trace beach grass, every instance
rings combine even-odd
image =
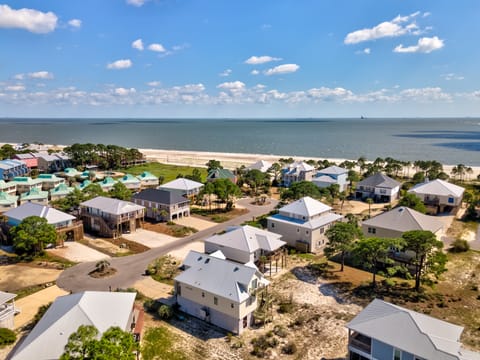
[[[163,177],[163,183],[165,183],[176,179],[179,174],[186,175],[191,175],[194,168],[196,167],[186,166],[181,166],[177,165],[165,164],[157,162],[151,162],[147,163],[130,167],[121,170],[122,172],[129,173],[133,175],[140,175],[142,172],[147,171],[158,177]],[[196,168],[199,169],[201,174],[202,182],[206,181],[207,174],[207,170],[204,168]]]

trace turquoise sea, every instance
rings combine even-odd
[[[428,159],[437,160],[445,164],[457,164],[461,163],[472,166],[480,166],[480,118],[443,118],[399,119],[395,118],[355,119],[93,119],[6,119],[0,119],[0,142],[38,142],[50,144],[94,143],[115,144],[127,147],[188,150],[288,155],[295,156],[356,159],[362,156],[372,160],[378,157],[391,157],[404,160]]]

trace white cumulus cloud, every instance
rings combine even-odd
[[[131,43],[132,48],[136,49],[140,51],[143,51],[144,49],[144,45],[142,39],[138,39],[134,41],[133,40],[132,45]]]
[[[140,7],[144,5],[148,0],[126,0],[126,3],[130,5],[137,6],[135,7]]]
[[[148,46],[148,49],[155,52],[165,52],[166,50],[162,44],[157,43],[153,43]]]
[[[7,86],[5,88],[6,91],[14,91],[12,92],[24,91],[26,89],[24,85],[18,84],[17,85],[13,85]]]
[[[295,64],[283,64],[269,69],[264,72],[266,76],[281,74],[292,73],[297,71],[300,67],[299,65]]]
[[[223,71],[224,72],[219,73],[219,76],[223,77],[227,77],[231,75],[232,71],[231,69],[227,69]]]
[[[115,95],[121,96],[125,96],[136,93],[136,89],[135,88],[131,88],[127,89],[127,88],[120,87],[115,89],[114,90]]]
[[[33,79],[42,79],[47,80],[52,79],[54,78],[53,74],[47,71],[40,71],[36,72],[33,72],[25,74],[23,73],[14,75],[14,79],[18,80],[22,80],[26,78]]]
[[[125,69],[130,68],[133,64],[131,60],[129,59],[121,59],[108,64],[107,65],[107,69],[114,69],[116,70],[121,69]]]
[[[161,86],[161,82],[159,81],[149,81],[151,82],[147,82],[147,85],[151,87],[157,87]]]
[[[393,52],[400,53],[429,53],[433,51],[438,50],[444,47],[444,41],[436,36],[430,38],[424,37],[419,39],[417,45],[409,46],[405,47],[401,44],[394,48]]]
[[[453,80],[464,80],[465,78],[464,76],[453,73],[448,73],[446,74],[442,74],[441,77],[448,81]]]
[[[23,29],[35,33],[48,33],[54,31],[57,26],[58,17],[52,12],[43,12],[33,9],[24,8],[20,9],[13,9],[6,5],[0,5],[0,28],[12,28]]]
[[[217,88],[228,90],[241,90],[245,88],[245,84],[243,82],[239,81],[235,81],[233,82],[225,82],[218,85],[217,84]]]
[[[76,28],[80,28],[82,25],[82,21],[79,19],[72,19],[68,21],[68,23],[71,27]]]
[[[254,69],[255,70],[252,70],[250,74],[253,75],[258,75],[260,72],[258,70]]]
[[[255,65],[266,63],[274,61],[279,61],[283,59],[269,56],[252,56],[245,61],[246,64]]]
[[[356,44],[362,42],[374,40],[387,37],[396,37],[418,31],[417,25],[413,22],[407,23],[419,15],[419,11],[406,16],[398,16],[392,20],[383,22],[371,28],[366,28],[348,33],[343,42],[346,44]]]

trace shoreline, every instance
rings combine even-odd
[[[260,160],[272,162],[276,162],[281,158],[287,158],[292,157],[295,161],[310,160],[327,160],[338,164],[346,160],[353,161],[357,159],[315,157],[295,156],[289,155],[267,154],[238,153],[182,150],[153,149],[149,148],[138,148],[139,151],[144,154],[147,160],[174,165],[200,167],[206,168],[206,164],[210,159],[218,160],[226,169],[234,169],[243,165],[248,166]],[[474,172],[467,177],[474,180],[480,173],[480,166],[470,166]],[[450,176],[452,168],[457,165],[446,164],[442,164],[444,172]],[[43,144],[42,146],[46,148],[51,148],[62,149],[68,145],[57,145]],[[367,159],[367,162],[373,162],[375,159]],[[18,145],[18,143],[13,142],[7,144]],[[411,161],[422,160],[420,159],[409,159]],[[1,146],[7,143],[0,143]],[[413,165],[410,170],[414,169]]]
[[[175,150],[153,149],[139,149],[146,157],[149,160],[175,165],[183,165],[201,167],[206,167],[206,163],[211,159],[218,160],[226,169],[234,169],[243,165],[248,166],[260,160],[265,160],[271,162],[277,162],[279,158],[287,158],[291,157],[296,161],[309,160],[311,159],[316,161],[321,160],[327,160],[338,164],[346,160],[357,161],[353,159],[294,156],[289,155],[259,154],[227,153],[198,151]],[[480,166],[471,166],[473,173],[469,175],[469,179],[473,179],[480,175]],[[451,170],[456,165],[442,164],[444,172],[450,176]],[[373,162],[373,160],[367,159],[367,162]],[[422,159],[413,159],[410,161],[420,160]],[[415,169],[412,165],[411,170]]]

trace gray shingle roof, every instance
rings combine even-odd
[[[377,173],[357,183],[357,186],[378,187],[384,188],[388,188],[392,189],[396,187],[401,185],[401,183],[381,173]]]
[[[183,263],[188,268],[174,279],[177,281],[219,296],[240,303],[246,300],[249,296],[248,287],[253,278],[257,276],[267,282],[259,272],[257,268],[222,259],[216,256],[209,255],[195,251],[190,251]]]
[[[95,198],[81,203],[80,205],[83,206],[98,209],[105,213],[116,215],[126,214],[127,213],[144,209],[146,208],[131,202],[110,198],[100,196]]]
[[[408,191],[410,193],[424,194],[442,196],[448,196],[453,195],[460,198],[463,194],[465,189],[464,188],[439,179],[437,179],[432,181],[425,183],[418,184]]]
[[[443,222],[432,216],[425,215],[407,207],[400,207],[381,214],[363,222],[364,225],[371,226],[403,232],[413,230],[427,230],[434,233],[443,228]]]
[[[188,202],[190,201],[177,193],[166,190],[156,189],[146,189],[132,196],[133,199],[143,200],[157,203],[170,205]]]
[[[117,326],[127,331],[135,299],[136,293],[106,292],[87,291],[57,298],[34,328],[13,355],[12,360],[43,360],[58,359],[64,351],[69,335],[78,330],[79,325],[92,325],[98,329],[100,334],[113,326]]]
[[[75,219],[75,217],[55,209],[51,207],[32,202],[28,202],[23,204],[16,208],[7,211],[3,214],[9,218],[21,221],[25,218],[31,216],[37,216],[46,219],[48,223],[54,225],[58,223],[69,221]]]
[[[260,249],[267,251],[274,251],[285,245],[287,243],[279,239],[283,236],[281,235],[257,228],[247,225],[239,227],[220,235],[215,235],[204,240],[206,242],[240,250],[245,252],[252,253]]]
[[[447,359],[476,359],[476,357],[466,357],[459,341],[463,328],[459,326],[385,302],[376,298],[349,323],[345,326],[350,329],[395,347],[426,359],[442,360]]]

